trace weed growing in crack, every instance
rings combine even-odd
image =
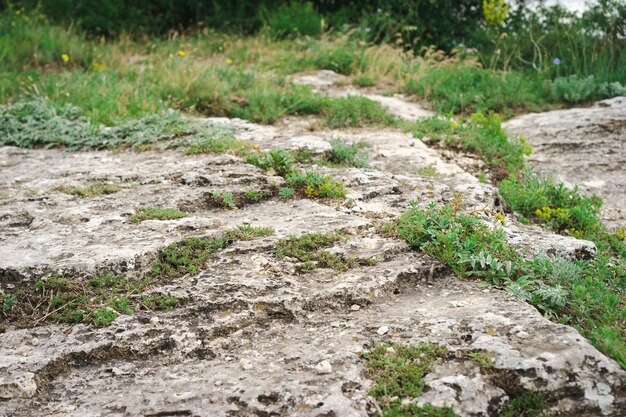
[[[287,187],[281,187],[279,191],[279,197],[283,199],[289,199],[293,197],[295,192],[293,188]]]
[[[255,202],[256,202],[260,201],[262,197],[261,193],[257,191],[251,190],[244,192],[245,197],[250,201]]]
[[[19,301],[10,315],[4,314],[9,322],[16,322],[18,327],[31,327],[51,322],[58,323],[86,323],[98,326],[107,326],[121,314],[131,314],[140,309],[145,308],[139,296],[143,291],[156,284],[152,277],[147,276],[136,280],[130,280],[125,277],[111,273],[107,273],[93,276],[86,280],[65,277],[58,274],[54,274],[44,280],[39,280],[31,287],[21,288],[17,290],[14,298]]]
[[[151,271],[151,275],[158,277],[170,278],[188,273],[192,274],[196,273],[205,265],[206,261],[218,251],[230,245],[237,240],[251,240],[258,237],[273,235],[274,230],[270,228],[261,228],[244,225],[218,236],[210,238],[191,237],[171,245],[161,250],[156,261],[153,266]]]
[[[267,152],[253,155],[247,158],[246,162],[259,167],[263,169],[271,175],[279,175],[285,178],[288,188],[306,197],[313,198],[342,198],[347,194],[342,182],[333,180],[331,176],[325,176],[314,171],[303,171],[294,168],[293,164],[294,158],[290,152],[278,149]]]
[[[429,166],[424,166],[415,170],[414,175],[425,176],[432,177],[436,177],[440,175],[438,171],[433,167]]]
[[[324,162],[332,166],[353,166],[359,168],[365,168],[368,164],[368,155],[367,148],[369,144],[365,142],[361,142],[351,145],[347,144],[339,138],[334,138],[330,140],[331,150],[326,156]]]
[[[333,232],[329,233],[320,233],[306,234],[299,237],[293,236],[278,241],[275,248],[275,254],[280,259],[286,257],[294,258],[301,262],[298,266],[298,269],[303,271],[310,270],[317,268],[330,268],[342,271],[360,266],[371,266],[377,264],[376,258],[365,258],[347,257],[324,250],[345,239],[345,237],[341,232]]]
[[[288,188],[301,195],[311,198],[345,198],[346,192],[343,183],[334,180],[329,176],[320,174],[314,171],[299,170],[294,167],[294,163],[302,163],[324,165],[335,167],[353,166],[358,167],[366,167],[368,156],[366,149],[369,145],[365,142],[349,145],[337,137],[330,141],[332,149],[320,158],[315,158],[309,149],[291,151],[276,149],[267,152],[250,155],[245,162],[261,168],[271,175],[279,175],[286,179]],[[288,198],[292,195],[283,194],[281,198]]]
[[[447,354],[445,347],[430,343],[423,343],[416,346],[410,346],[399,344],[375,344],[371,350],[363,353],[363,357],[366,362],[367,376],[376,383],[369,393],[382,408],[383,416],[388,417],[413,416],[434,417],[456,417],[455,413],[449,408],[437,408],[427,404],[420,406],[414,404],[402,405],[402,400],[418,398],[423,392],[425,385],[425,376],[434,370],[435,364],[442,362]]]
[[[601,254],[595,260],[587,261],[570,261],[563,259],[552,259],[540,256],[533,259],[525,259],[514,249],[507,244],[506,234],[499,228],[491,229],[478,216],[461,213],[451,204],[439,207],[432,204],[423,210],[413,204],[397,221],[395,233],[406,240],[411,248],[421,250],[442,261],[461,277],[477,277],[490,284],[502,288],[518,298],[535,306],[549,318],[575,327],[601,351],[612,357],[626,368],[626,318],[622,313],[626,308],[624,297],[624,280],[626,276],[626,267],[620,262]]]
[[[493,353],[486,351],[468,352],[467,356],[474,361],[483,369],[490,369],[494,368]]]
[[[545,401],[545,397],[543,394],[530,391],[527,391],[513,398],[499,415],[499,417],[516,417],[520,416],[531,417],[548,417],[548,414],[544,411]]]
[[[190,214],[173,209],[164,208],[144,207],[136,207],[135,209],[136,213],[129,218],[129,222],[134,223],[138,223],[147,220],[173,220],[188,217],[190,216]]]
[[[142,303],[147,309],[152,310],[168,310],[174,308],[180,301],[175,297],[170,295],[160,294],[150,294],[142,296]]]
[[[8,293],[1,291],[0,290],[1,295],[0,297],[1,309],[2,313],[6,314],[11,311],[17,302],[17,301],[16,297]]]
[[[287,151],[279,149],[275,149],[268,152],[260,153],[251,155],[246,159],[246,163],[254,165],[262,169],[271,175],[277,175],[283,177],[290,175],[293,171],[293,159],[291,154]]]
[[[289,187],[310,198],[342,198],[346,196],[346,191],[342,182],[336,181],[329,176],[325,176],[314,171],[295,171],[286,178],[286,182]]]
[[[91,198],[103,195],[107,195],[116,193],[122,190],[123,186],[119,184],[102,181],[98,181],[91,184],[86,187],[80,187],[58,186],[52,189],[54,191],[58,191],[83,198]]]
[[[225,192],[214,192],[210,195],[214,203],[221,207],[229,209],[233,209],[238,208],[234,200],[233,192],[223,191]]]
[[[583,196],[576,187],[570,189],[561,183],[557,183],[549,178],[541,178],[528,171],[519,177],[512,177],[501,182],[498,189],[512,210],[520,214],[520,218],[522,222],[542,224],[559,233],[571,235],[575,237],[594,241],[601,253],[626,259],[626,246],[623,241],[623,237],[616,233],[609,233],[600,220],[599,214],[602,203],[598,197],[591,197]]]

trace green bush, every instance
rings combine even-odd
[[[493,68],[527,70],[540,73],[543,78],[552,79],[562,76],[577,75],[584,78],[593,75],[599,82],[616,82],[626,83],[626,38],[624,38],[624,28],[626,24],[626,4],[621,0],[601,0],[592,4],[580,17],[559,6],[541,6],[533,9],[522,7],[513,10],[503,26],[480,26],[467,39],[458,39],[474,49],[486,67]]]
[[[314,8],[312,2],[306,2],[302,4],[295,2],[285,4],[274,10],[267,12],[266,22],[269,35],[274,39],[279,39],[300,36],[298,35],[311,36],[318,36],[322,34],[322,17]]]

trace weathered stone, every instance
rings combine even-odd
[[[514,134],[523,134],[528,142],[533,148],[533,153],[528,159],[528,163],[538,172],[549,175],[571,187],[578,185],[582,191],[589,195],[596,194],[605,201],[601,214],[604,221],[612,229],[626,227],[626,176],[624,168],[626,164],[626,97],[617,97],[599,102],[589,108],[575,108],[521,116],[504,123],[505,128]]]

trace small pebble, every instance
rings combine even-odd
[[[223,381],[219,380],[215,381],[214,384],[215,386],[219,386],[223,385]]]
[[[32,352],[32,347],[31,347],[27,345],[21,345],[17,350],[18,354],[19,354],[22,356],[29,356]]]
[[[354,304],[350,307],[351,311],[356,311],[360,310],[361,307],[359,305],[355,304]]]
[[[150,323],[154,325],[157,325],[159,322],[159,318],[157,316],[153,316],[150,320]]]
[[[381,335],[385,335],[389,330],[389,327],[387,326],[382,326],[377,330],[377,334],[383,336]]]
[[[386,353],[389,354],[395,354],[396,352],[394,348],[393,347],[389,347],[386,349]]]
[[[324,360],[316,365],[315,368],[318,374],[322,375],[323,374],[330,374],[332,371],[332,367],[330,363],[326,360]]]
[[[466,306],[469,303],[466,301],[450,301],[449,303],[452,307],[457,308]]]
[[[239,362],[243,370],[250,370],[254,367],[253,366],[250,360],[243,358],[239,360]]]

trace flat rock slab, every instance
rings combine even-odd
[[[537,172],[550,175],[570,186],[578,185],[583,192],[589,195],[596,194],[604,200],[604,206],[600,215],[609,228],[614,229],[626,227],[626,97],[617,97],[599,102],[588,108],[577,108],[524,115],[506,122],[504,126],[511,133],[524,135],[527,141],[533,148],[533,154],[528,158],[528,162]]]

